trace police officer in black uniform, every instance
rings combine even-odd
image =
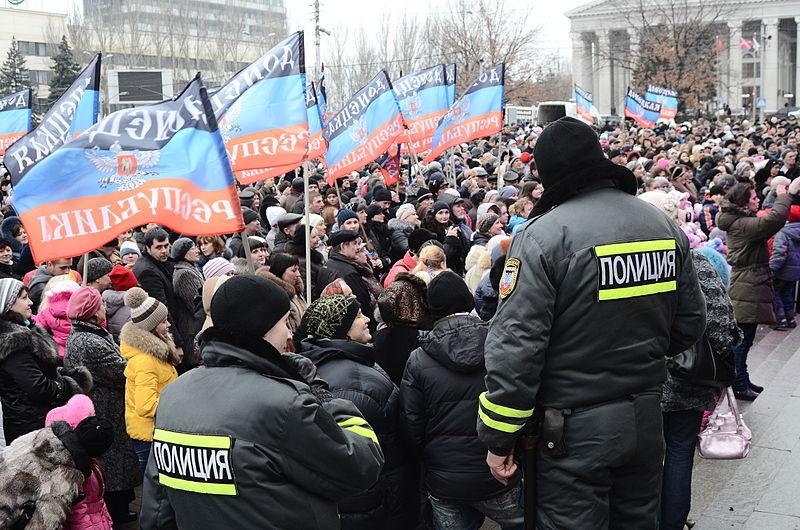
[[[500,303],[486,340],[486,392],[479,397],[478,433],[489,449],[487,462],[498,481],[506,481],[517,471],[513,450],[524,425],[535,416],[543,419],[537,458],[537,529],[656,529],[664,447],[659,393],[666,374],[664,358],[686,350],[701,337],[705,327],[705,305],[692,264],[688,240],[676,224],[636,196],[636,179],[630,171],[606,159],[592,128],[568,116],[548,125],[536,143],[534,155],[545,190],[531,218],[513,240],[499,287]]]

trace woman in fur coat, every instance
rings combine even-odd
[[[104,455],[100,461],[106,476],[105,499],[112,519],[119,524],[131,520],[136,514],[129,514],[128,504],[134,499],[134,488],[141,483],[137,458],[126,430],[125,421],[125,378],[124,371],[127,365],[111,335],[102,325],[106,319],[106,312],[99,292],[93,288],[81,287],[72,295],[66,312],[72,323],[72,331],[68,337],[64,365],[68,367],[85,367],[91,373],[94,383],[90,396],[98,415],[111,423],[114,438],[111,448]]]
[[[151,297],[141,288],[135,287],[126,291],[125,302],[131,312],[131,321],[124,325],[120,334],[121,352],[127,363],[124,373],[126,379],[125,388],[125,419],[127,432],[130,437],[139,461],[141,475],[143,475],[149,455],[153,437],[155,411],[163,388],[177,378],[176,366],[180,361],[172,337],[169,333],[168,312],[164,304]]]
[[[46,414],[50,408],[64,404],[73,395],[90,391],[92,386],[91,374],[84,368],[58,368],[59,359],[56,344],[46,331],[32,323],[31,301],[26,287],[18,280],[5,278],[0,280],[0,376],[0,398],[3,410],[3,421],[6,443],[10,443],[20,436],[43,427]]]
[[[89,398],[78,396],[88,403],[78,406],[78,397],[70,401],[66,406],[50,411],[47,416],[47,426],[18,438],[0,454],[0,528],[33,530],[82,529],[104,530],[110,527],[103,505],[97,494],[102,488],[93,483],[100,473],[93,458],[100,455],[110,446],[112,436],[109,422],[95,416]]]

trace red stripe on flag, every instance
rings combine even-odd
[[[20,132],[18,133],[12,133],[4,135],[0,135],[0,156],[4,155],[7,148],[9,147],[18,140],[27,134],[26,132]]]
[[[428,145],[430,145],[432,137],[435,132],[438,125],[442,118],[448,111],[443,110],[427,114],[415,119],[405,121],[407,127],[412,141],[423,141],[427,139]]]
[[[451,147],[479,138],[489,136],[498,132],[502,129],[502,112],[498,111],[497,112],[487,113],[453,125],[447,129],[442,133],[439,145],[428,154],[421,162],[428,163],[432,161],[442,153]]]
[[[300,166],[305,156],[308,146],[308,128],[304,125],[293,125],[249,134],[234,138],[226,143],[226,149],[234,172],[291,165]]]
[[[44,204],[19,215],[29,236],[32,254],[36,263],[58,259],[75,257],[97,248],[127,230],[152,222],[168,227],[179,233],[196,236],[225,234],[241,231],[244,227],[237,194],[233,186],[211,191],[203,190],[190,181],[179,179],[157,179],[149,182],[135,190],[90,196]]]
[[[338,162],[329,166],[327,176],[328,181],[331,186],[336,179],[364,166],[378,158],[396,139],[402,130],[402,116],[398,114],[379,127],[375,132],[360,145],[356,147],[346,156]]]

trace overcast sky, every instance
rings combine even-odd
[[[332,31],[339,27],[347,27],[351,33],[358,30],[373,31],[380,17],[386,14],[400,14],[404,11],[422,20],[432,12],[446,11],[446,0],[435,2],[428,0],[321,0],[321,26]],[[571,45],[569,38],[569,23],[563,13],[575,7],[588,3],[591,0],[505,0],[513,12],[530,11],[528,23],[542,28],[539,40],[539,46],[548,52],[558,51],[565,57],[570,57]],[[294,31],[303,27],[309,34],[314,31],[311,19],[311,0],[286,0],[290,31]],[[65,12],[75,0],[26,0],[19,8]],[[313,45],[306,50],[307,65],[314,65]],[[1,0],[3,7],[11,7],[5,0]],[[322,45],[324,58],[325,39],[323,35]]]

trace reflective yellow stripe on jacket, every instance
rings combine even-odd
[[[364,437],[371,439],[375,444],[380,445],[374,432],[365,419],[358,417],[352,417],[336,423],[344,429]]]
[[[486,392],[482,392],[479,397],[479,407],[478,414],[480,419],[486,426],[496,430],[508,433],[514,433],[518,431],[522,428],[533,413],[533,409],[518,409],[497,404],[492,403],[486,396]]]

